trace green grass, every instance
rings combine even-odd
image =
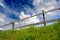
[[[0,32],[0,40],[60,40],[60,22],[56,23],[55,23],[51,25],[40,27],[31,26],[31,27],[23,29],[17,30],[13,30],[15,31],[10,30],[2,32]]]

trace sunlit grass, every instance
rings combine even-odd
[[[2,32],[0,32],[0,40],[60,40],[60,22],[56,22],[58,23],[55,23],[51,25],[40,27],[31,26],[28,28],[17,30],[13,30],[15,31],[10,30]]]

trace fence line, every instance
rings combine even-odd
[[[39,15],[43,14],[43,17],[44,23],[41,23],[45,25],[46,25],[45,18],[44,14],[45,14],[52,11],[59,10],[60,10],[60,6],[59,8],[57,8],[47,11],[44,12],[43,10],[42,13],[31,16],[23,19],[11,22],[5,25],[1,26],[0,27],[2,27],[12,24],[12,29],[14,29],[14,23],[25,20],[26,19],[28,19],[35,16],[39,16]],[[38,24],[38,23],[37,22],[37,24]]]
[[[32,25],[44,24],[44,21],[36,23],[23,26],[14,28],[14,29],[26,27]],[[55,22],[59,20],[60,20],[60,18],[56,19],[45,21],[46,23]]]

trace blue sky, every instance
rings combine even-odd
[[[51,9],[57,8],[57,7],[60,7],[60,0],[0,0],[0,26],[11,22],[17,20],[23,19],[27,17],[29,17],[33,15],[35,15],[41,13],[42,10],[45,10],[45,11],[51,10]],[[21,26],[22,25],[22,26],[27,24],[30,24],[30,23],[36,23],[36,22],[39,22],[42,21],[43,19],[42,19],[42,15],[39,16],[35,16],[35,17],[25,20],[21,22],[16,23],[16,26],[18,25],[18,26]],[[50,12],[45,15],[46,18],[46,20],[51,20],[51,19],[55,19],[60,17],[60,11],[54,11],[54,12]],[[0,29],[8,29],[5,27]],[[19,24],[19,25],[18,24]],[[8,28],[9,28],[9,27]],[[11,27],[10,28],[11,28]]]

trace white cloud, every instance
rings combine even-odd
[[[21,12],[20,17],[20,19],[24,19],[25,18],[30,17],[30,15],[25,15],[24,12]]]
[[[35,13],[40,13],[42,9],[43,10],[49,10],[55,8],[55,6],[57,2],[54,0],[39,0],[39,2],[36,0],[34,0],[33,4],[35,7]],[[34,3],[35,3],[35,4],[34,5]]]
[[[40,21],[37,17],[37,16],[30,18],[22,21],[21,24],[24,25],[35,23],[36,23]],[[23,19],[26,18],[31,16],[29,15],[24,14],[24,12],[21,12],[20,17],[20,19]],[[33,15],[35,15],[34,13]]]
[[[2,18],[0,18],[0,22],[4,22],[4,19]]]
[[[0,1],[0,6],[4,7],[3,3],[1,2]]]
[[[3,0],[0,0],[0,6],[5,7],[3,3]]]
[[[42,1],[44,0],[34,0],[33,5],[37,5]]]
[[[4,17],[5,19],[5,16],[1,14],[0,15],[0,22],[5,22]]]
[[[51,10],[55,8],[54,6],[51,6],[47,8],[43,7],[40,9],[46,11]]]
[[[0,30],[5,30],[1,28],[0,28]]]

